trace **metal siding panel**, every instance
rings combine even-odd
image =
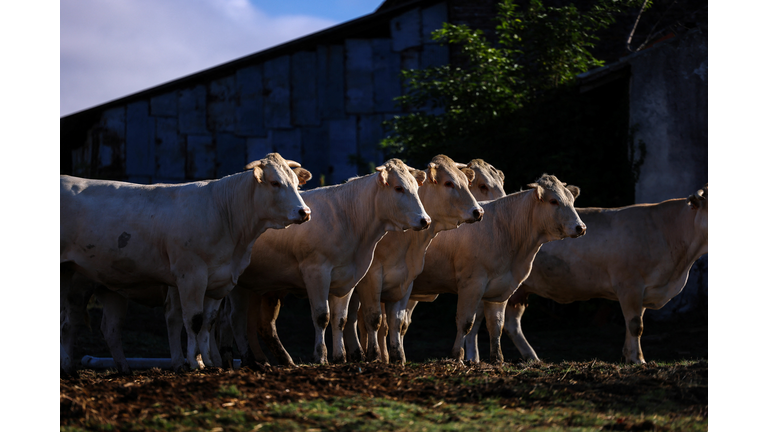
[[[390,112],[398,110],[395,103],[394,98],[401,95],[400,80],[400,55],[392,51],[391,46],[391,39],[372,39],[373,57],[373,74],[374,104],[375,112]]]
[[[360,157],[360,161],[365,167],[361,174],[372,172],[375,167],[383,164],[383,153],[378,146],[384,135],[383,128],[381,124],[383,120],[383,115],[374,115],[370,116],[361,116],[358,125],[358,145]]]
[[[186,178],[190,180],[196,180],[211,179],[215,178],[216,170],[216,152],[212,137],[209,135],[188,135],[186,138],[187,160],[186,173]]]
[[[301,129],[292,129],[290,130],[277,130],[271,131],[271,138],[273,147],[283,158],[295,161],[301,164],[302,163],[301,140]]]
[[[356,161],[358,156],[357,147],[357,116],[351,116],[344,120],[331,120],[328,122],[329,132],[329,157],[330,163],[328,184],[338,184],[343,182],[352,177],[357,176],[357,170]]]
[[[302,51],[291,55],[291,80],[292,124],[296,126],[316,126],[320,124],[318,104],[317,72],[317,54],[314,52]]]
[[[263,74],[260,64],[240,69],[236,72],[236,85],[235,134],[242,136],[265,136],[264,119]]]
[[[208,129],[213,132],[234,132],[235,128],[235,89],[236,83],[234,74],[226,77],[216,80],[210,82],[208,87],[207,112],[207,121]]]
[[[179,132],[182,134],[204,134],[208,133],[206,122],[206,89],[205,85],[199,85],[192,88],[183,89],[179,91],[179,103],[178,107],[179,111]]]
[[[328,184],[329,176],[328,170],[330,165],[329,152],[329,135],[327,123],[320,127],[310,127],[301,129],[302,150],[302,167],[310,171],[312,175],[312,179],[303,188],[308,189],[326,185]]]
[[[174,91],[150,99],[150,114],[153,116],[167,116],[174,117],[178,115],[178,94]]]
[[[248,138],[246,142],[246,152],[247,156],[246,158],[249,163],[253,161],[262,159],[269,153],[274,152],[270,137],[258,137],[256,138]]]
[[[345,119],[345,112],[345,50],[343,45],[334,45],[328,46],[322,45],[317,47],[318,73],[318,98],[320,115],[322,119]]]
[[[124,105],[104,111],[102,114],[100,122],[101,131],[99,135],[99,153],[98,170],[111,178],[117,179],[124,177],[125,157],[126,123],[126,108]]]
[[[229,133],[217,133],[215,141],[216,165],[216,177],[219,178],[243,171],[246,164],[246,140]]]
[[[265,99],[264,105],[265,123],[266,128],[291,128],[290,87],[290,57],[286,55],[265,62],[263,66],[264,70],[263,80]]]
[[[179,139],[177,128],[178,121],[177,118],[163,118],[156,119],[156,176],[159,178],[181,181],[185,179],[186,155],[186,147],[184,142]]]
[[[149,116],[149,106],[148,101],[144,100],[128,104],[126,115],[126,174],[129,178],[133,178],[137,176],[144,177],[150,177],[154,175],[155,167],[155,119]]]
[[[346,90],[346,109],[347,113],[373,113],[373,57],[371,41],[362,39],[349,39],[344,42],[346,42],[346,79],[347,83]]]
[[[390,27],[393,43],[393,50],[398,52],[408,48],[415,47],[421,45],[421,15],[418,8],[414,8],[394,18],[390,22]]]
[[[422,44],[432,44],[437,43],[432,38],[431,33],[435,30],[442,28],[443,24],[448,21],[448,10],[445,3],[439,3],[432,6],[425,8],[421,11],[422,23],[421,32],[422,30]]]

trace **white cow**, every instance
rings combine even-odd
[[[491,361],[504,362],[500,347],[500,339],[505,303],[529,274],[533,260],[543,243],[570,237],[575,238],[586,234],[586,228],[573,207],[574,199],[579,195],[579,188],[561,183],[556,177],[544,174],[537,182],[528,185],[531,189],[513,194],[491,201],[480,202],[485,210],[485,219],[482,223],[469,225],[443,233],[432,242],[425,256],[424,270],[414,282],[412,291],[416,295],[432,295],[444,293],[454,293],[458,295],[456,322],[457,334],[452,353],[454,359],[463,360],[465,339],[475,321],[476,312],[481,301],[485,302],[486,317],[491,338]]]
[[[282,232],[268,232],[261,236],[253,245],[253,258],[238,282],[238,286],[250,291],[248,318],[248,336],[254,355],[259,351],[256,335],[262,303],[258,296],[264,295],[273,300],[288,292],[309,297],[315,330],[314,361],[321,363],[327,363],[327,352],[324,336],[326,326],[331,322],[334,344],[333,361],[344,361],[346,357],[342,341],[342,330],[346,322],[347,306],[350,292],[369,269],[376,245],[388,231],[429,228],[431,220],[418,197],[418,185],[427,178],[424,172],[408,167],[399,159],[392,159],[377,168],[375,173],[352,179],[346,183],[302,192],[302,197],[313,209],[313,223]],[[262,335],[273,350],[282,348],[275,330]],[[329,306],[329,295],[345,298],[333,311]],[[277,353],[283,363],[292,364],[290,357],[284,349]],[[275,309],[266,319],[277,316]]]
[[[248,171],[213,180],[176,185],[160,184],[148,185],[60,176],[60,246],[62,314],[61,331],[62,371],[72,373],[76,366],[72,358],[75,333],[82,321],[77,318],[80,307],[70,302],[79,296],[69,288],[75,272],[128,297],[143,297],[142,291],[153,290],[165,285],[178,288],[183,323],[188,333],[187,360],[192,368],[198,366],[195,357],[198,346],[207,347],[209,335],[204,310],[205,298],[221,299],[230,291],[249,262],[254,240],[269,228],[280,228],[310,220],[310,210],[298,193],[297,186],[312,176],[297,163],[285,160],[275,152],[246,166]],[[205,364],[212,364],[204,347],[201,352]]]
[[[389,360],[388,352],[393,352],[393,361],[404,361],[405,354],[401,343],[400,332],[392,332],[389,349],[376,338],[381,335],[382,343],[388,328],[400,329],[407,326],[405,314],[388,313],[393,310],[404,311],[410,297],[413,280],[421,273],[424,265],[424,255],[432,240],[442,231],[457,228],[461,222],[474,222],[474,219],[464,219],[470,210],[478,207],[476,199],[486,199],[504,196],[503,185],[503,173],[480,159],[471,160],[468,165],[456,164],[446,156],[435,156],[428,168],[428,182],[419,189],[419,195],[425,207],[434,220],[430,229],[419,232],[389,233],[377,246],[372,265],[367,274],[356,287],[350,302],[351,317],[345,329],[345,342],[350,351],[352,359],[362,359],[361,348],[357,338],[356,327],[360,329],[361,338],[367,346],[365,357],[366,361]],[[386,304],[386,312],[382,311],[381,302]],[[461,168],[467,179],[462,174],[457,168]]]
[[[562,303],[600,298],[619,301],[626,324],[625,340],[623,354],[625,361],[633,363],[645,363],[640,343],[643,327],[643,315],[646,308],[659,309],[683,290],[693,263],[708,252],[708,184],[687,198],[673,199],[654,204],[640,204],[619,208],[577,208],[578,215],[590,226],[590,234],[579,241],[550,243],[543,246],[535,258],[530,275],[506,305],[504,330],[525,359],[538,360],[536,353],[526,340],[521,329],[521,318],[525,310],[527,296],[531,293]]]

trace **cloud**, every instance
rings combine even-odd
[[[60,4],[60,115],[66,115],[103,103],[242,57],[334,25],[333,21],[309,16],[293,15],[270,17],[245,0],[62,0]]]

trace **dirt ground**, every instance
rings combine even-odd
[[[436,302],[418,306],[412,326],[406,336],[405,347],[409,362],[405,367],[382,364],[352,363],[326,366],[301,364],[311,362],[312,328],[307,300],[288,298],[278,321],[278,329],[284,344],[299,366],[295,368],[272,366],[226,370],[211,368],[202,371],[177,373],[156,369],[135,372],[130,376],[121,376],[109,371],[81,370],[77,377],[62,377],[60,383],[60,405],[61,425],[115,424],[143,418],[183,416],[185,407],[238,408],[253,413],[255,420],[267,403],[364,395],[420,404],[478,402],[488,397],[499,398],[504,405],[515,406],[538,385],[607,406],[665,389],[671,393],[684,412],[707,416],[707,313],[689,316],[669,322],[646,321],[642,344],[648,362],[694,360],[685,366],[673,367],[650,364],[636,369],[620,365],[624,328],[617,302],[601,302],[564,305],[532,300],[531,313],[523,317],[523,327],[529,341],[544,362],[537,365],[523,364],[511,341],[504,336],[502,344],[507,364],[502,367],[485,363],[466,366],[447,359],[455,333],[455,297],[441,296]],[[131,305],[123,339],[128,357],[169,357],[162,310]],[[110,357],[99,330],[100,310],[97,305],[91,309],[91,330],[85,330],[77,343],[78,354]],[[481,359],[486,361],[489,354],[487,332],[482,330],[480,340]],[[222,390],[236,386],[241,397],[228,399]],[[626,430],[642,430],[642,425],[619,425]],[[547,399],[532,402],[547,405]]]

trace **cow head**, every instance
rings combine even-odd
[[[497,199],[506,195],[503,187],[504,183],[504,175],[502,171],[497,169],[481,159],[474,159],[466,166],[474,171],[475,177],[470,184],[470,190],[474,196],[479,201],[484,201]]]
[[[263,159],[251,162],[244,169],[253,171],[253,176],[256,181],[255,194],[256,200],[260,207],[260,219],[271,222],[277,226],[287,226],[294,223],[300,224],[311,219],[311,211],[298,193],[298,186],[305,184],[312,177],[310,172],[303,168],[299,163],[284,159],[277,153],[270,153]]]
[[[587,227],[581,220],[574,207],[574,202],[581,190],[577,187],[560,182],[555,176],[545,174],[535,182],[526,186],[533,189],[533,195],[536,201],[535,205],[534,216],[541,225],[541,230],[547,241],[562,239],[568,237],[574,238],[584,235]]]
[[[465,164],[456,163],[444,154],[433,157],[426,170],[427,182],[419,189],[419,195],[432,218],[436,230],[454,229],[464,222],[471,223],[482,219],[484,211],[470,191],[470,183],[475,177],[475,172]]]
[[[705,244],[707,244],[708,232],[708,182],[704,187],[688,197],[687,202],[688,206],[693,210],[697,212],[694,221],[695,229],[703,236]]]
[[[419,230],[429,227],[431,218],[424,209],[418,194],[419,185],[424,183],[427,176],[425,172],[409,167],[398,159],[391,159],[377,168],[375,174],[379,190],[376,199],[376,214],[387,223],[387,230],[406,230],[410,229]]]

